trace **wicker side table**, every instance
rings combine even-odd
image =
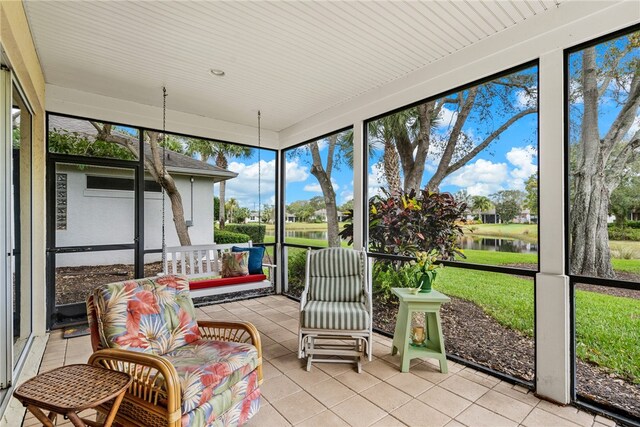
[[[103,427],[110,427],[126,391],[132,381],[131,377],[125,373],[83,364],[65,366],[40,374],[24,383],[14,391],[14,395],[44,426],[53,427],[58,413],[66,416],[76,427],[93,426],[101,426],[96,422],[80,418],[77,413],[86,409],[92,409],[103,403],[114,400]],[[50,411],[49,416],[45,415],[44,410]]]

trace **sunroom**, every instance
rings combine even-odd
[[[25,380],[63,365],[85,364],[93,352],[87,330],[87,297],[97,286],[169,273],[171,251],[193,246],[240,244],[264,248],[264,278],[238,285],[191,284],[197,319],[253,322],[261,336],[264,377],[260,406],[247,425],[634,425],[640,425],[640,170],[640,4],[636,1],[539,0],[330,2],[48,2],[3,0],[0,4],[1,226],[0,425],[29,426],[40,424],[12,394]],[[372,290],[373,354],[359,373],[347,364],[315,364],[308,372],[298,354],[299,303],[305,283],[307,249],[343,247],[365,252]],[[416,286],[416,257],[433,249],[439,260],[433,288],[451,300],[439,309],[449,372],[441,373],[434,359],[417,358],[401,373],[401,358],[391,352],[400,307],[394,289]],[[215,283],[210,272],[197,279]]]

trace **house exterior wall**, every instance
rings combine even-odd
[[[87,188],[87,175],[133,178],[133,172],[122,169],[109,169],[93,167],[79,167],[71,165],[59,165],[56,172],[67,174],[67,213],[66,230],[56,230],[56,246],[65,246],[116,244],[134,243],[134,223],[135,211],[133,191],[92,189]],[[188,228],[193,244],[213,243],[213,183],[211,179],[202,177],[193,177],[193,212],[191,212],[191,187],[190,176],[173,175],[182,198],[185,220],[193,219],[193,226]],[[87,252],[57,255],[56,267],[93,265],[134,264],[134,250],[122,250],[105,252]],[[145,228],[144,233],[145,249],[160,249],[162,240],[162,194],[157,192],[145,192]],[[166,242],[167,246],[178,246],[179,242],[172,219],[171,204],[167,196],[165,202]],[[146,256],[145,262],[161,260],[161,253]]]

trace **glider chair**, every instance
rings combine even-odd
[[[134,378],[116,415],[116,422],[122,426],[169,427],[235,426],[242,425],[258,411],[260,403],[259,386],[262,382],[262,359],[259,333],[251,323],[242,322],[197,321],[186,278],[179,276],[163,276],[108,284],[95,289],[86,301],[94,353],[89,359],[90,364],[128,373]],[[110,404],[97,409],[102,413],[108,412]]]
[[[307,357],[307,370],[309,371],[313,362],[340,363],[355,363],[360,374],[362,357],[367,356],[371,361],[372,349],[372,312],[371,289],[367,266],[366,252],[343,248],[329,248],[315,251],[309,249],[307,256],[305,287],[301,297],[300,310],[299,343],[299,358]]]

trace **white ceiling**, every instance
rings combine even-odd
[[[47,83],[149,105],[162,106],[162,85],[167,85],[169,109],[247,125],[255,126],[257,109],[262,110],[264,128],[279,131],[320,112],[382,85],[532,17],[558,7],[560,0],[511,0],[489,1],[468,0],[410,1],[299,1],[295,2],[237,1],[184,2],[136,1],[25,1],[25,7]],[[211,68],[223,69],[227,75],[219,79],[208,74]]]

